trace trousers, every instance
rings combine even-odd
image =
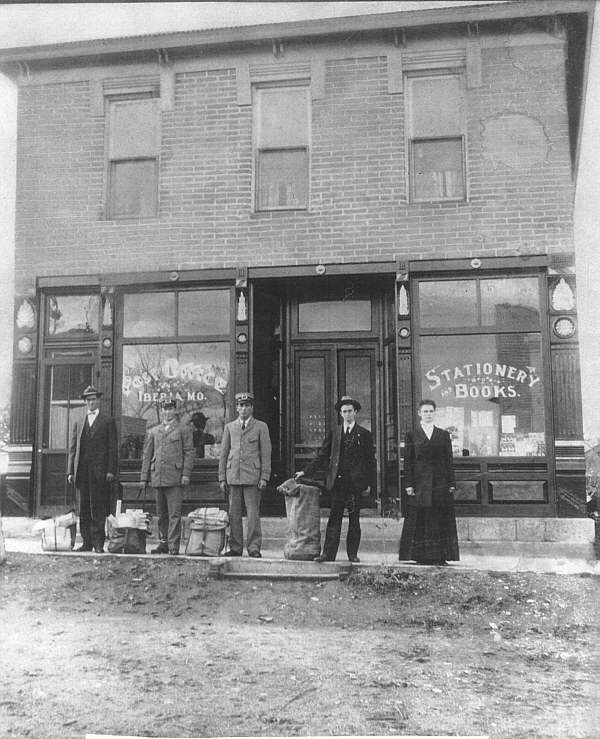
[[[234,552],[241,554],[243,550],[242,500],[246,506],[247,520],[247,553],[260,552],[262,541],[260,514],[260,505],[261,493],[257,486],[229,485],[229,492],[230,549]]]
[[[349,521],[346,542],[346,551],[349,558],[357,556],[361,538],[360,517],[360,494],[353,491],[349,485],[345,482],[343,477],[338,477],[332,491],[331,508],[326,530],[325,540],[323,548],[323,555],[327,561],[334,561],[336,557],[340,540],[343,516],[346,508],[348,509]]]
[[[183,490],[181,486],[173,486],[169,487],[161,487],[155,488],[156,494],[156,503],[158,519],[158,530],[160,543],[168,546],[169,552],[179,553],[181,534],[181,518],[183,499]]]

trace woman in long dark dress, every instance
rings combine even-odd
[[[414,560],[419,564],[440,565],[459,560],[459,553],[453,497],[455,486],[451,438],[448,432],[434,425],[435,402],[431,400],[422,400],[417,411],[421,422],[414,431],[407,433],[405,443],[404,470],[407,509],[400,541],[399,560]]]

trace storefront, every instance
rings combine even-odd
[[[574,280],[568,270],[555,269],[546,256],[518,259],[454,260],[180,272],[79,278],[68,286],[60,277],[39,279],[37,301],[22,299],[16,313],[16,350],[15,417],[27,431],[27,404],[35,397],[32,509],[42,516],[67,505],[66,465],[71,421],[83,404],[79,394],[87,384],[96,384],[104,393],[104,407],[117,417],[120,437],[120,474],[126,500],[136,499],[145,431],[159,421],[159,402],[166,397],[177,399],[183,422],[192,426],[196,459],[186,505],[223,501],[217,483],[217,464],[224,425],[233,415],[233,393],[251,387],[256,395],[256,415],[268,423],[273,441],[273,480],[264,505],[265,513],[282,511],[275,485],[306,464],[336,420],[335,399],[349,393],[362,401],[361,423],[372,430],[377,446],[377,485],[368,504],[383,512],[393,510],[400,486],[403,438],[420,398],[432,398],[438,406],[437,423],[451,432],[458,479],[456,499],[460,515],[507,516],[578,516],[585,497]]]

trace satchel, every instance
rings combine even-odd
[[[127,527],[121,528],[115,527],[111,527],[109,533],[108,551],[111,553],[136,554],[146,554],[146,543],[147,531],[142,529]]]
[[[226,547],[229,521],[227,512],[219,509],[219,508],[198,508],[187,515],[190,520],[190,534],[185,549],[185,554],[192,556],[207,556],[218,557]]]

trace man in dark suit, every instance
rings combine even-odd
[[[98,553],[104,552],[105,530],[105,523],[110,507],[110,488],[117,472],[117,433],[114,419],[99,411],[99,399],[102,394],[94,386],[89,386],[81,393],[87,407],[84,416],[75,419],[71,434],[68,462],[68,472],[67,481],[75,484],[77,491],[77,504],[80,520],[80,527],[83,543],[76,551],[89,551],[93,549]]]
[[[356,423],[356,415],[361,409],[360,402],[348,396],[343,396],[334,407],[341,415],[344,422],[328,433],[315,458],[303,472],[297,473],[296,478],[304,475],[312,477],[317,469],[327,466],[326,489],[331,492],[331,506],[322,553],[314,559],[319,562],[335,560],[339,544],[344,510],[348,508],[349,522],[346,544],[347,555],[350,562],[359,562],[358,551],[361,535],[359,514],[362,494],[369,494],[375,483],[376,468],[373,439],[370,431]]]
[[[194,462],[194,450],[191,426],[181,423],[177,415],[176,400],[168,398],[162,402],[162,422],[149,430],[144,443],[140,483],[143,490],[149,483],[156,490],[156,507],[158,518],[159,545],[151,550],[151,554],[165,554],[178,555],[180,547],[182,506],[184,498],[183,487],[189,486]]]

